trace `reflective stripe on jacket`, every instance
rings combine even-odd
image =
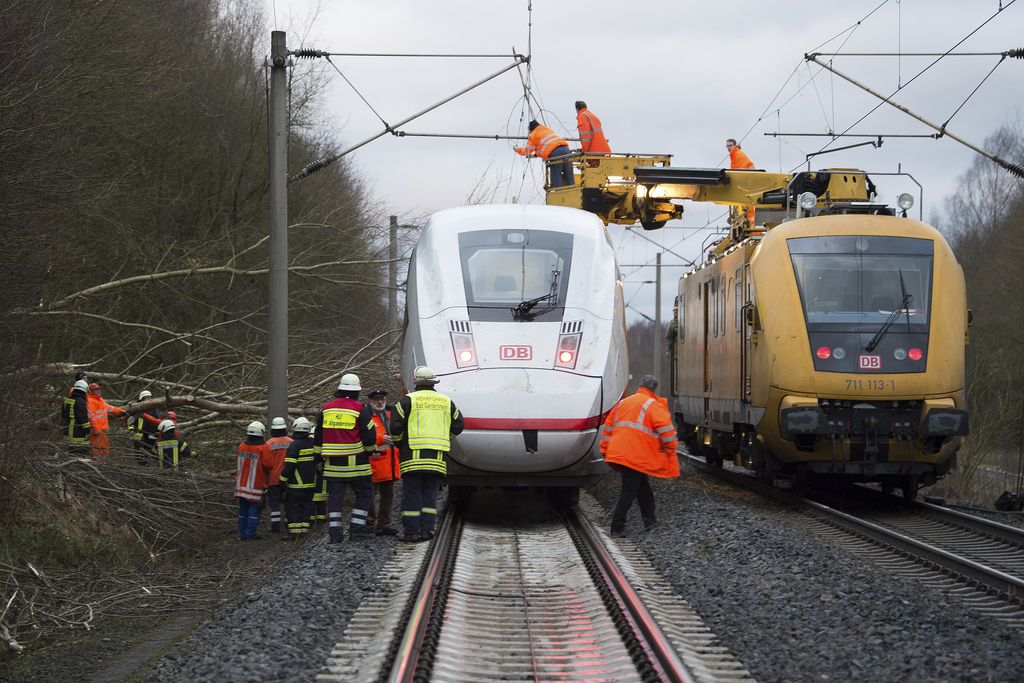
[[[516,148],[516,152],[523,156],[529,157],[536,156],[541,158],[548,159],[552,151],[560,146],[567,145],[566,141],[555,133],[552,129],[542,125],[539,125],[530,132],[526,146]]]
[[[238,447],[235,489],[234,496],[255,502],[259,500],[266,486],[267,477],[273,468],[273,462],[270,449],[261,438],[258,443],[248,443],[244,442]]]
[[[643,473],[662,478],[679,476],[676,433],[668,408],[667,399],[657,396],[645,388],[640,388],[635,394],[621,400],[611,412],[601,429],[600,448],[606,462],[620,464]]]
[[[446,452],[450,450],[451,401],[448,397],[432,390],[409,393],[411,404],[410,412],[405,421],[405,440],[410,450],[428,449]]]
[[[157,452],[157,466],[161,468],[165,467],[177,469],[180,461],[190,457],[191,450],[187,443],[179,437],[175,437],[170,439],[158,440],[155,445]]]
[[[127,412],[122,409],[111,405],[105,401],[102,397],[91,394],[86,396],[89,419],[94,429],[105,431],[109,428],[108,415],[111,414],[118,415]]]
[[[577,125],[581,140],[581,148],[584,153],[610,153],[611,151],[603,132],[600,120],[588,109],[581,109],[577,115]]]

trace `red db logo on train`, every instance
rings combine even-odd
[[[504,345],[499,347],[501,360],[509,361],[512,360],[532,360],[532,347],[527,345]]]
[[[859,369],[881,369],[881,355],[859,355]]]

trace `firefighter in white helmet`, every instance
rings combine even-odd
[[[401,540],[407,542],[425,541],[432,539],[436,523],[438,490],[446,474],[445,456],[450,449],[450,439],[463,432],[464,419],[452,400],[434,389],[439,380],[429,367],[420,366],[415,369],[413,380],[417,390],[400,399],[391,425],[393,441],[398,444],[403,491],[401,504],[404,530]]]
[[[318,418],[314,440],[315,450],[324,460],[323,476],[327,483],[328,496],[327,509],[330,543],[336,544],[344,541],[342,513],[346,487],[351,487],[355,495],[349,526],[350,540],[374,536],[366,527],[373,488],[370,454],[376,452],[376,435],[372,409],[358,401],[361,388],[358,376],[346,373],[341,379],[333,400],[325,404]]]
[[[178,433],[175,424],[172,420],[168,419],[162,421],[159,427],[160,436],[155,445],[157,458],[157,468],[171,468],[177,471],[181,462],[192,457],[192,449]]]
[[[61,424],[64,442],[68,445],[68,450],[70,454],[83,457],[89,454],[89,447],[91,427],[87,402],[88,384],[84,379],[79,379],[74,384],[69,396],[65,397],[61,412]]]
[[[266,487],[266,482],[273,468],[273,459],[270,449],[265,440],[265,427],[260,421],[253,421],[247,427],[245,440],[239,445],[237,452],[237,464],[234,496],[239,500],[239,536],[242,541],[263,539],[256,533],[260,518],[259,502]]]
[[[317,467],[314,441],[311,432],[311,423],[304,417],[299,417],[292,424],[292,440],[288,447],[285,457],[284,466],[279,479],[280,485],[286,489],[287,534],[283,536],[282,540],[294,541],[308,537],[313,509],[313,499],[317,475]]]

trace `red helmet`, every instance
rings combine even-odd
[[[97,393],[95,392],[101,389],[101,388],[100,384],[94,382],[89,385],[90,393]]]
[[[167,418],[171,420],[176,424],[177,420],[177,418],[176,413],[172,411],[168,411],[167,414]]]

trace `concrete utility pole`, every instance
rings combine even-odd
[[[398,229],[397,216],[391,215],[390,219],[389,248],[389,261],[388,320],[389,330],[394,330],[397,322],[397,268],[398,248],[397,241]],[[389,333],[388,340],[389,345],[394,343],[397,333],[393,331]]]
[[[288,60],[285,31],[273,31],[271,35],[272,45],[270,63],[269,144],[269,281],[268,364],[268,422],[275,417],[287,418],[288,400],[288,234],[286,85],[286,71]]]
[[[653,374],[659,383],[659,395],[665,395],[661,373],[662,343],[660,306],[661,296],[661,283],[662,279],[661,268],[662,253],[658,252],[656,256],[656,290],[655,313],[654,347],[653,360]]]

